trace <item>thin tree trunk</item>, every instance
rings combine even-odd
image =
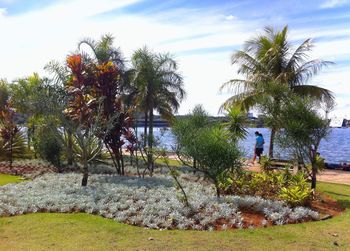
[[[117,174],[119,174],[118,166],[116,158],[113,152],[107,143],[105,143],[105,145],[109,153],[112,160],[113,164],[116,169]]]
[[[120,153],[121,167],[121,175],[125,175],[124,164],[124,160],[122,151],[122,147],[120,147]]]
[[[88,178],[88,170],[87,155],[86,146],[84,146],[83,153],[84,157],[83,155],[83,173],[82,186],[87,186]]]
[[[27,147],[30,152],[31,146],[31,133],[29,128],[27,128]]]
[[[152,176],[154,167],[153,160],[153,121],[154,117],[153,112],[153,108],[152,106],[150,110],[149,123],[149,127],[148,144],[148,155],[147,153],[148,161],[148,167],[151,173]]]
[[[146,110],[145,114],[144,129],[144,140],[143,138],[144,143],[144,147],[146,147],[147,141],[148,132],[147,134],[148,122],[148,111]]]
[[[112,149],[113,153],[114,153],[117,166],[117,172],[119,175],[123,175],[122,174],[121,159],[119,151],[119,149]]]
[[[11,131],[10,142],[10,169],[12,173],[13,154],[13,134]]]
[[[220,198],[220,192],[219,185],[217,181],[214,182],[214,183],[216,190],[217,197]]]
[[[73,165],[73,140],[72,133],[71,129],[68,129],[67,132],[67,142],[68,140],[67,145],[67,163],[69,166]]]
[[[34,136],[35,134],[35,126],[33,123],[32,132]],[[34,153],[34,158],[37,159],[37,154],[35,150]]]
[[[315,161],[313,161],[312,166],[312,175],[311,186],[311,190],[312,188],[315,192],[316,187],[316,183],[317,181],[316,177],[317,171],[317,166]]]
[[[276,131],[277,130],[273,127],[272,126],[270,139],[269,152],[269,157],[272,158],[273,158],[274,144],[274,140]]]

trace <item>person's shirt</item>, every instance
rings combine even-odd
[[[259,136],[256,137],[256,148],[263,148],[264,142],[264,141],[263,137],[259,135]]]

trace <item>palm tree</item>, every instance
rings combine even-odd
[[[86,38],[82,40],[78,43],[78,49],[81,50],[83,45],[87,45],[90,50],[92,51],[92,55],[88,54],[86,51],[81,54],[86,58],[92,60],[96,60],[98,64],[102,64],[110,61],[116,64],[118,68],[123,73],[125,69],[125,61],[121,52],[120,48],[116,48],[113,46],[114,38],[111,34],[106,34],[102,35],[100,40],[96,41],[90,38]]]
[[[324,67],[333,63],[328,61],[324,61],[317,59],[308,61],[308,54],[311,50],[313,46],[311,39],[307,39],[303,42],[294,50],[292,45],[288,40],[288,27],[286,26],[280,31],[276,31],[272,28],[266,27],[263,35],[259,35],[248,41],[244,45],[244,49],[236,52],[232,55],[232,64],[236,64],[239,66],[238,73],[243,75],[246,79],[233,79],[222,85],[221,90],[228,88],[233,88],[234,92],[233,96],[226,100],[221,109],[226,108],[235,103],[240,105],[247,110],[253,107],[258,107],[262,108],[262,101],[268,97],[273,105],[273,111],[271,115],[275,118],[279,114],[281,103],[286,94],[286,90],[303,97],[308,97],[319,103],[329,102],[335,99],[329,90],[313,85],[307,85],[307,82]],[[273,145],[275,134],[279,126],[276,122],[271,124],[271,136],[270,141],[269,156],[273,158]]]
[[[173,113],[177,111],[181,102],[185,95],[182,76],[178,72],[177,62],[168,54],[157,54],[150,51],[146,46],[134,52],[132,57],[133,73],[133,77],[131,82],[129,98],[145,116],[145,124],[144,131],[145,139],[148,138],[147,147],[148,145],[148,152],[147,156],[148,162],[148,167],[153,171],[153,159],[152,155],[153,139],[153,129],[154,111],[156,111],[164,118],[169,120],[173,117]]]

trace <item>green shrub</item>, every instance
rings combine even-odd
[[[222,192],[228,194],[260,196],[267,199],[280,199],[284,200],[292,206],[303,205],[308,202],[311,195],[311,190],[303,173],[299,173],[293,176],[287,169],[285,172],[272,172],[274,171],[257,173],[248,172],[234,173],[225,179],[221,180],[219,186]]]
[[[279,198],[289,203],[290,205],[295,206],[305,205],[311,197],[312,191],[310,188],[297,185],[293,185],[286,188],[287,187],[282,187],[279,194]]]
[[[216,188],[217,195],[220,196],[220,189],[219,184],[227,179],[227,175],[241,169],[242,164],[241,161],[241,153],[238,148],[237,143],[237,138],[233,138],[232,133],[226,127],[229,125],[221,125],[210,121],[208,116],[201,106],[197,106],[190,115],[183,119],[176,120],[173,126],[172,131],[175,136],[177,144],[176,150],[179,158],[184,165],[192,166],[195,169],[203,173],[205,177],[212,181]]]
[[[6,141],[1,138],[0,139],[0,160],[8,160],[12,159],[25,157],[26,153],[27,153],[26,146],[26,141],[24,137],[22,132],[18,130],[13,136],[12,141],[12,145],[10,140],[6,140]]]
[[[53,128],[47,125],[43,125],[37,129],[34,138],[34,146],[35,150],[40,156],[40,157],[54,165],[56,167],[60,168],[60,156],[62,151],[62,147],[60,143],[57,139],[57,132],[55,132]]]
[[[241,160],[241,153],[238,148],[236,142],[231,140],[228,131],[218,126],[212,126],[214,127],[202,129],[198,131],[196,137],[194,137],[192,145],[187,146],[190,154],[192,156],[198,161],[196,169],[203,172],[205,176],[213,182],[216,188],[218,197],[220,195],[219,184],[221,180],[226,178],[229,173],[233,173],[240,169],[242,165]]]

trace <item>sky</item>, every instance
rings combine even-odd
[[[262,32],[266,25],[279,29],[288,24],[289,32],[289,39],[295,47],[307,38],[312,38],[315,46],[310,54],[310,59],[332,60],[335,64],[325,69],[310,82],[329,89],[335,94],[337,106],[330,115],[335,126],[344,118],[350,118],[350,0],[206,0],[173,0],[169,1],[149,0],[0,0],[0,78],[10,81],[20,77],[26,77],[37,71],[42,77],[50,75],[43,68],[51,60],[64,61],[67,55],[76,50],[78,41],[87,37],[97,40],[104,34],[109,33],[115,37],[115,46],[120,47],[125,57],[129,58],[136,49],[146,45],[155,52],[170,52],[179,63],[179,70],[184,78],[184,85],[187,95],[179,110],[178,114],[186,114],[197,104],[202,104],[210,114],[217,115],[220,105],[232,94],[228,92],[220,93],[219,89],[222,84],[233,78],[237,78],[237,67],[231,64],[230,58],[234,51],[241,49],[245,41]]]

